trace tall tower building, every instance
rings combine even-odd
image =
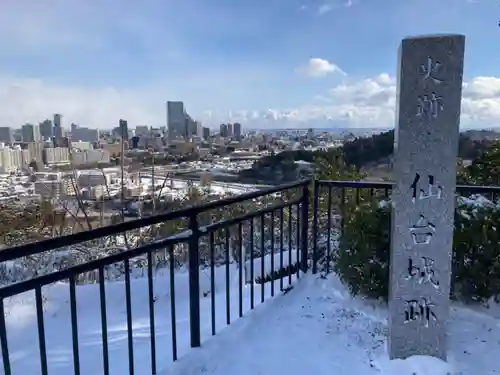
[[[48,120],[45,120],[39,124],[40,129],[40,133],[42,140],[50,140],[53,136],[53,128],[52,121],[47,119]]]
[[[202,127],[202,137],[206,140],[208,140],[210,137],[210,128],[206,127]]]
[[[54,114],[53,119],[54,127],[53,131],[53,135],[55,139],[55,143],[58,147],[62,142],[63,133],[61,121],[62,119],[62,115],[60,114]]]
[[[119,127],[120,137],[124,140],[128,140],[128,123],[126,120],[120,119],[119,122]]]
[[[223,137],[227,137],[227,125],[225,124],[221,124],[220,127],[220,136]]]
[[[241,124],[239,123],[234,123],[233,125],[233,129],[234,137],[239,140],[241,139]]]
[[[22,138],[23,142],[29,143],[32,142],[39,142],[41,139],[39,126],[27,123],[27,124],[23,125],[21,129],[22,133]]]
[[[12,129],[9,127],[0,127],[0,142],[11,145],[14,143],[14,139]]]
[[[171,140],[178,138],[185,138],[188,132],[187,125],[187,118],[183,101],[167,101],[167,119],[168,135],[168,139]]]

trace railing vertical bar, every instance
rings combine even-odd
[[[288,267],[288,285],[291,285],[292,281],[292,271],[294,267],[293,268],[292,257],[292,213],[293,215],[292,205],[289,205],[288,208],[288,262],[289,260]]]
[[[169,275],[170,293],[171,327],[172,349],[172,355],[173,361],[176,361],[178,357],[177,354],[177,340],[176,317],[176,310],[175,287],[175,265],[174,252],[173,245],[168,246],[169,260]]]
[[[317,273],[317,261],[318,255],[317,257],[318,227],[318,221],[319,199],[319,185],[315,179],[314,183],[313,198],[313,226],[312,230],[313,240],[312,238],[313,244],[313,252],[312,256],[313,258],[312,271],[313,275]]]
[[[134,374],[134,362],[133,339],[132,314],[131,288],[130,283],[130,264],[129,259],[124,260],[125,283],[126,303],[127,325],[128,350],[129,364],[129,374],[132,375]]]
[[[231,317],[230,294],[230,260],[229,237],[229,228],[225,227],[225,277],[226,311],[226,323],[228,326],[231,322]]]
[[[356,200],[356,205],[358,206],[360,203],[361,198],[360,196],[361,188],[355,188]]]
[[[282,206],[280,209],[280,291],[283,291],[283,279],[284,275],[283,274],[283,265],[284,261],[283,256],[284,236],[283,232],[284,230],[284,210]]]
[[[4,302],[3,297],[0,301],[0,330],[3,334],[0,335],[0,341],[4,371],[4,375],[11,375],[11,370],[9,352],[8,348],[7,333],[6,323],[5,319]]]
[[[239,294],[238,306],[239,308],[239,317],[241,318],[243,315],[243,269],[244,265],[243,252],[243,234],[242,223],[239,223],[238,228],[238,234],[239,238],[238,245],[238,257],[239,261],[238,270]]]
[[[332,221],[332,189],[329,185],[328,189],[327,208],[327,229],[328,227],[327,234],[327,247],[326,268],[326,274],[329,274],[330,270],[331,245],[331,241]]]
[[[107,321],[106,298],[104,269],[101,265],[98,270],[99,282],[100,305],[101,323],[102,346],[103,350],[103,375],[109,375],[109,355],[108,342]]]
[[[151,251],[148,251],[147,256],[147,265],[148,287],[149,315],[150,323],[150,340],[151,362],[151,370],[153,375],[156,375],[156,339],[155,320],[155,316],[154,303],[155,303],[153,279],[153,255]]]
[[[189,267],[189,305],[190,327],[190,343],[191,347],[200,347],[201,343],[200,324],[200,290],[199,271],[200,273],[199,264],[199,228],[197,216],[197,213],[193,213],[189,219],[189,228],[191,231],[191,235],[189,241],[189,252],[188,257]]]
[[[251,309],[254,309],[255,304],[254,299],[255,295],[254,286],[255,283],[254,278],[254,220],[253,216],[250,220],[250,246],[249,244],[250,250],[250,280],[251,284],[250,297],[250,303]]]
[[[264,233],[265,223],[265,216],[263,213],[260,217],[260,238],[261,260],[261,283],[260,287],[261,293],[261,303],[263,303],[265,299],[265,250],[264,245],[265,247],[264,237],[265,231]]]
[[[301,210],[300,214],[302,222],[302,224],[300,228],[301,232],[301,263],[302,271],[306,274],[308,267],[308,252],[309,218],[309,197],[310,193],[308,184],[304,184],[302,194]]]
[[[210,278],[211,312],[211,327],[212,335],[216,334],[215,299],[215,262],[214,239],[214,233],[210,231],[209,236],[209,242],[210,264]]]
[[[37,322],[39,345],[40,359],[41,371],[42,375],[48,375],[47,358],[46,345],[45,336],[44,317],[43,308],[42,287],[40,285],[35,288],[35,298],[36,308]]]
[[[80,375],[80,366],[79,349],[78,326],[77,312],[76,295],[76,286],[75,275],[72,275],[69,279],[70,301],[71,326],[72,332],[73,357],[74,371],[74,375]]]
[[[346,188],[341,188],[341,230],[343,230],[345,222],[345,217],[346,209],[345,211],[346,199]]]
[[[271,259],[270,258],[271,276],[271,297],[274,297],[274,247],[275,243],[274,234],[274,220],[275,218],[274,211],[271,211],[270,215],[271,223],[270,227],[271,237],[271,251],[270,255]]]
[[[301,264],[300,259],[301,247],[300,243],[301,237],[301,216],[300,203],[296,204],[296,279],[300,279],[300,268]]]

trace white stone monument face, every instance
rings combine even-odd
[[[402,41],[399,52],[394,165],[394,183],[393,196],[389,301],[390,320],[389,354],[391,358],[404,358],[414,355],[429,355],[446,360],[446,322],[448,317],[456,182],[456,162],[458,147],[465,37],[461,35],[435,35],[407,38]]]

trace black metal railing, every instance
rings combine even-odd
[[[54,258],[53,252],[67,252],[79,246],[76,254],[85,253],[86,259],[78,264],[64,264],[57,270],[6,280],[0,290],[0,341],[4,375],[12,375],[17,360],[12,358],[4,305],[11,297],[34,290],[40,374],[49,374],[49,368],[43,287],[62,281],[69,290],[69,301],[73,371],[77,375],[88,372],[81,369],[87,364],[81,357],[77,284],[90,281],[84,275],[93,275],[90,280],[98,283],[99,304],[94,308],[99,311],[102,352],[102,374],[110,374],[110,354],[107,298],[112,284],[104,281],[115,279],[123,280],[125,293],[127,355],[129,374],[134,374],[134,309],[132,287],[135,270],[147,280],[147,290],[151,373],[156,375],[159,364],[165,357],[165,341],[158,345],[158,319],[155,313],[158,289],[154,281],[159,271],[166,270],[168,288],[170,317],[161,314],[162,323],[169,319],[171,356],[175,362],[179,354],[179,335],[184,332],[178,329],[178,285],[185,274],[176,270],[187,264],[187,310],[189,334],[188,347],[200,347],[203,335],[215,335],[219,324],[228,325],[248,311],[254,309],[257,301],[264,302],[267,295],[274,296],[277,290],[285,292],[290,290],[294,274],[297,279],[312,266],[312,272],[330,272],[330,260],[347,211],[363,202],[373,198],[387,199],[392,188],[389,182],[318,181],[304,180],[294,183],[236,196],[150,217],[6,249],[0,251],[0,266],[13,262],[27,260],[41,263]],[[91,250],[105,239],[112,239],[123,235],[126,244],[132,238],[141,237],[139,241],[104,256]],[[462,195],[480,194],[494,200],[500,192],[500,187],[457,186],[457,191]],[[210,284],[202,288],[200,277],[208,268]],[[164,224],[177,222],[174,233],[164,234]],[[218,278],[221,274],[224,293],[218,293]],[[121,264],[117,278],[111,277],[117,264]],[[146,227],[148,234],[147,239],[139,236]],[[218,314],[220,304],[224,307],[221,320]],[[208,318],[207,325],[202,327],[202,318]],[[234,275],[237,285],[231,286]]]
[[[374,198],[383,199],[389,199],[393,184],[392,182],[345,181],[334,181],[316,180],[312,189],[313,195],[312,210],[313,214],[312,223],[312,240],[309,246],[311,250],[310,257],[312,261],[312,272],[316,273],[318,269],[318,261],[323,259],[324,273],[330,273],[331,257],[333,248],[332,239],[338,238],[341,234],[347,212],[365,201],[370,201]],[[496,201],[500,195],[500,186],[483,186],[457,185],[456,190],[457,196],[468,197],[472,195],[480,195],[492,201]],[[318,239],[318,233],[322,233],[327,238],[323,242],[323,248],[318,253],[318,246],[322,243]]]
[[[307,272],[307,247],[300,244],[308,229],[309,181],[305,180],[282,186],[258,191],[207,203],[176,211],[66,236],[49,239],[0,251],[0,265],[20,259],[25,259],[58,249],[68,249],[89,241],[94,244],[97,239],[136,232],[144,228],[177,220],[184,220],[186,228],[175,235],[144,241],[138,246],[103,257],[44,274],[22,279],[0,288],[0,340],[4,375],[12,375],[12,367],[4,304],[10,297],[34,290],[37,328],[40,374],[45,375],[49,373],[47,338],[45,323],[43,287],[58,282],[68,282],[73,366],[74,374],[86,373],[82,370],[84,364],[80,357],[79,322],[76,287],[80,276],[97,271],[95,279],[99,285],[99,307],[101,323],[103,374],[110,374],[110,356],[108,326],[107,288],[109,284],[105,283],[108,267],[118,263],[122,263],[125,294],[128,370],[131,375],[135,373],[132,290],[133,260],[142,257],[146,264],[147,276],[151,373],[156,375],[158,364],[156,329],[154,277],[155,267],[155,254],[166,249],[170,303],[171,356],[174,361],[178,358],[178,323],[176,307],[176,269],[178,264],[187,263],[189,300],[189,342],[191,347],[198,347],[201,343],[201,301],[210,294],[210,331],[213,336],[216,332],[216,273],[225,273],[225,323],[229,325],[232,321],[232,309],[231,266],[234,260],[239,260],[237,270],[237,316],[241,317],[244,312],[244,284],[249,283],[248,310],[254,309],[258,296],[263,303],[266,298],[266,290],[273,297],[277,287],[286,291],[286,278],[291,285],[293,275],[299,278],[301,272]],[[236,207],[234,211],[242,214],[216,221],[213,210],[226,210],[231,206]],[[200,271],[210,268],[210,288],[202,293],[200,286]],[[175,252],[176,246],[188,250],[178,255],[183,259],[177,260]],[[277,241],[279,249],[279,265],[275,265],[275,247]],[[265,251],[269,241],[272,250]],[[278,239],[274,234],[279,229]]]

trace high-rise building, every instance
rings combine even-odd
[[[30,160],[34,160],[40,163],[44,162],[43,161],[43,154],[44,146],[42,142],[31,142],[29,143],[28,144],[28,148]]]
[[[112,129],[111,134],[114,138],[121,138],[121,131],[122,131],[120,127],[121,126],[117,126]]]
[[[202,130],[202,137],[206,140],[208,140],[210,136],[210,129],[207,127],[203,127]]]
[[[14,143],[14,139],[12,129],[9,127],[0,127],[0,142],[2,142],[6,144],[12,144]]]
[[[62,115],[60,114],[54,114],[53,119],[54,126],[53,131],[53,136],[55,139],[55,144],[59,146],[62,142],[63,132],[61,120],[62,120]]]
[[[186,138],[189,138],[197,135],[197,122],[190,117],[190,116],[186,114]]]
[[[21,170],[26,163],[23,150],[22,150],[17,146],[13,148],[6,146],[0,145],[0,173],[8,173],[13,172],[17,170]]]
[[[140,137],[138,136],[133,136],[130,140],[130,148],[133,149],[138,149],[139,147],[139,143]]]
[[[230,123],[229,123],[226,125],[227,129],[227,135],[225,136],[229,137],[232,137],[233,135],[233,125]]]
[[[69,162],[70,161],[69,154],[69,149],[66,147],[58,147],[54,148],[50,147],[51,148],[45,148],[43,149],[44,157],[44,162],[47,164],[52,164]]]
[[[119,121],[119,125],[120,137],[124,140],[128,140],[128,123],[126,120],[120,119]]]
[[[233,129],[234,137],[239,140],[241,139],[241,124],[239,123],[234,123],[233,125]]]
[[[225,124],[221,124],[220,127],[220,136],[223,137],[227,137],[227,125]]]
[[[196,121],[196,136],[199,137],[203,137],[203,127],[200,121]]]
[[[40,130],[41,139],[44,140],[51,140],[54,135],[53,130],[52,121],[47,119],[45,120],[39,124]]]
[[[87,164],[88,165],[102,163],[109,163],[110,159],[110,154],[105,150],[93,150],[87,149],[89,150],[77,151],[72,151],[73,163],[76,165],[83,165]]]
[[[22,131],[22,141],[27,143],[34,142],[39,142],[41,139],[39,126],[27,123],[28,124],[23,125],[21,129]]]
[[[183,101],[167,101],[167,119],[168,135],[168,139],[171,140],[178,138],[185,138],[188,132],[187,127],[187,118]]]
[[[94,142],[98,140],[99,138],[99,131],[96,129],[92,129],[84,127],[77,127],[77,128],[71,130],[71,139],[72,143],[76,141]]]
[[[135,131],[135,135],[138,136],[145,135],[149,135],[150,133],[150,129],[148,126],[144,125],[137,125]]]

